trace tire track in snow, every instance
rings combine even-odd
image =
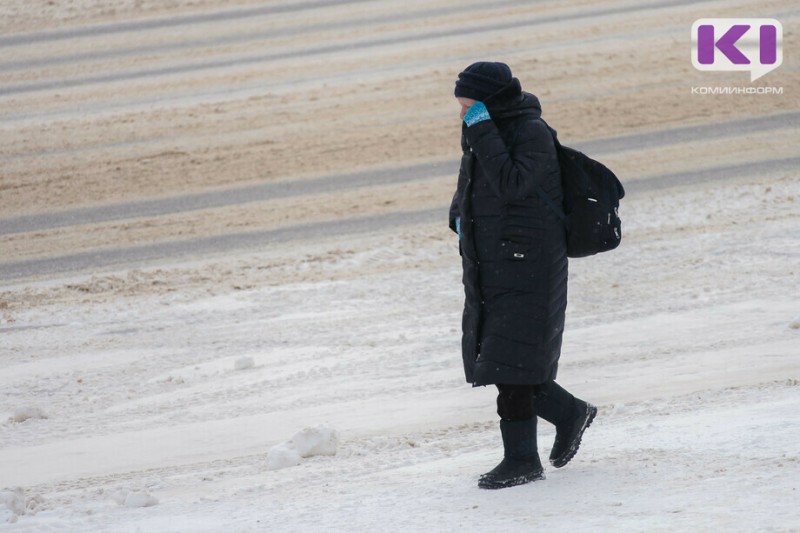
[[[495,438],[496,422],[478,422],[391,436],[344,436],[335,457],[316,459],[332,463],[330,468],[341,469],[354,481],[372,475],[376,472],[440,459],[448,456],[456,444],[460,453],[484,450]],[[317,479],[325,474],[320,474],[318,470],[295,467],[284,472],[293,476],[284,476],[278,471],[266,471],[266,455],[271,443],[265,442],[264,451],[260,453],[174,464],[168,466],[136,469],[93,476],[78,477],[63,481],[33,485],[25,489],[34,494],[46,494],[58,501],[56,494],[91,489],[101,495],[126,483],[146,484],[149,479],[164,487],[192,487],[201,481],[219,481],[224,478],[253,476],[258,478],[258,484],[268,483],[277,489],[296,484],[295,476],[301,476],[304,480]],[[98,494],[89,494],[84,497],[93,498]]]
[[[136,266],[169,259],[176,260],[193,258],[204,255],[221,254],[235,251],[263,249],[271,244],[296,240],[332,238],[347,234],[360,234],[419,224],[440,223],[446,228],[448,205],[435,208],[395,212],[314,223],[301,224],[268,230],[228,234],[97,251],[93,251],[0,264],[0,280],[11,280],[126,265]],[[791,158],[779,159],[716,167],[697,171],[663,174],[626,183],[627,193],[638,193],[685,185],[693,185],[714,181],[745,177],[757,174],[795,171],[800,165],[800,156]]]
[[[308,35],[312,38],[319,32],[332,30],[331,22],[323,22],[294,27],[282,27],[247,33],[236,32],[221,36],[167,43],[112,49],[101,49],[77,54],[57,55],[33,59],[0,62],[0,71],[5,71],[50,66],[60,66],[102,59],[118,59],[137,56],[237,44],[245,44],[261,40]],[[279,6],[249,9],[213,14],[181,16],[168,19],[115,24],[96,28],[78,28],[71,31],[72,37],[64,37],[50,34],[56,32],[44,32],[41,39],[36,39],[36,34],[30,34],[30,41],[19,44],[35,44],[43,41],[76,37],[87,37],[183,26],[201,23],[247,20],[296,10],[301,11],[318,7],[332,7],[353,3],[354,0],[341,2],[311,2],[297,6]],[[351,30],[370,26],[429,19],[453,14],[453,7],[423,9],[416,11],[336,21],[335,30]],[[490,6],[483,4],[459,7],[459,14],[487,11],[529,4],[527,0],[496,2]],[[70,30],[61,30],[66,35],[70,35]]]
[[[458,171],[458,163],[444,162],[412,165],[407,167],[365,171],[301,180],[274,182],[225,190],[191,194],[155,200],[149,200],[89,208],[82,208],[53,213],[30,215],[0,220],[0,235],[133,218],[153,217],[190,211],[231,206],[303,195],[341,191],[368,186],[377,186],[418,180]]]
[[[417,164],[400,167],[323,176],[318,178],[267,183],[218,191],[196,193],[153,200],[130,202],[0,219],[0,235],[10,234],[127,219],[144,218],[207,209],[231,206],[289,197],[354,189],[361,187],[395,184],[423,180],[448,174],[457,174],[459,160]],[[798,126],[800,122],[800,110],[775,115],[678,128],[571,143],[567,143],[595,156],[623,151],[641,150],[659,146],[743,135]],[[678,173],[666,178],[660,177],[658,181],[664,180],[664,187],[686,182],[686,177],[694,173]],[[656,182],[649,185],[632,183],[626,187],[632,190],[643,187],[653,189],[660,187]],[[702,182],[718,178],[705,178]]]
[[[4,36],[0,36],[0,46],[5,48],[23,45],[30,45],[89,37],[172,28],[197,24],[234,21],[279,14],[358,3],[358,0],[308,0],[303,2],[292,4],[266,6],[173,16],[164,18],[154,18],[113,23],[97,24],[72,28],[48,30]]]
[[[237,58],[226,57],[190,64],[183,64],[139,69],[122,72],[106,73],[43,81],[30,82],[0,87],[0,96],[5,96],[52,90],[57,90],[89,85],[127,81],[199,72],[224,68],[242,67],[282,60],[326,55],[403,44],[438,40],[446,38],[517,29],[608,16],[696,4],[690,0],[665,0],[647,5],[630,5],[584,11],[570,14],[531,18],[526,18],[471,27],[449,27],[412,34],[404,32],[397,36],[376,38],[310,47]]]

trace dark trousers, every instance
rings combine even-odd
[[[539,385],[514,385],[498,384],[497,412],[501,419],[510,421],[525,420],[537,416],[555,425],[563,424],[569,421],[575,411],[575,397],[554,381],[550,381]]]

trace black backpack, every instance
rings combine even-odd
[[[560,145],[554,130],[548,126],[554,140],[560,166],[563,190],[563,209],[556,205],[553,199],[537,184],[537,192],[545,203],[552,209],[565,224],[567,235],[567,255],[572,258],[583,257],[614,249],[618,246],[621,240],[621,221],[618,214],[619,200],[625,196],[624,188],[613,172],[601,163],[594,160],[577,150]]]

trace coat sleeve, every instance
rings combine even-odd
[[[453,231],[457,233],[456,225],[455,221],[456,217],[461,216],[459,203],[462,196],[467,185],[468,173],[464,165],[468,164],[467,157],[462,157],[462,159],[459,171],[456,190],[452,199],[449,212],[449,226]]]
[[[509,148],[505,142],[493,121],[487,120],[467,128],[465,134],[481,168],[490,178],[490,183],[499,197],[506,201],[510,201],[535,195],[535,183],[544,186],[547,175],[548,162],[555,150],[553,138],[542,121],[534,120],[526,121],[519,128]]]
[[[462,123],[462,132],[461,139],[462,155],[457,182],[457,187],[450,205],[449,216],[449,226],[454,232],[458,233],[455,221],[456,217],[461,216],[459,204],[465,190],[469,176],[469,170],[466,166],[470,164],[471,151],[465,135],[466,125]]]
[[[457,233],[456,220],[457,217],[460,216],[459,211],[458,201],[459,195],[459,190],[457,189],[452,200],[449,212],[449,226],[452,231]],[[459,180],[460,182],[460,175]]]

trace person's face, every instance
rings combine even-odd
[[[468,98],[462,97],[457,97],[457,100],[461,106],[460,117],[463,121],[465,115],[471,106],[477,102],[476,100]]]

